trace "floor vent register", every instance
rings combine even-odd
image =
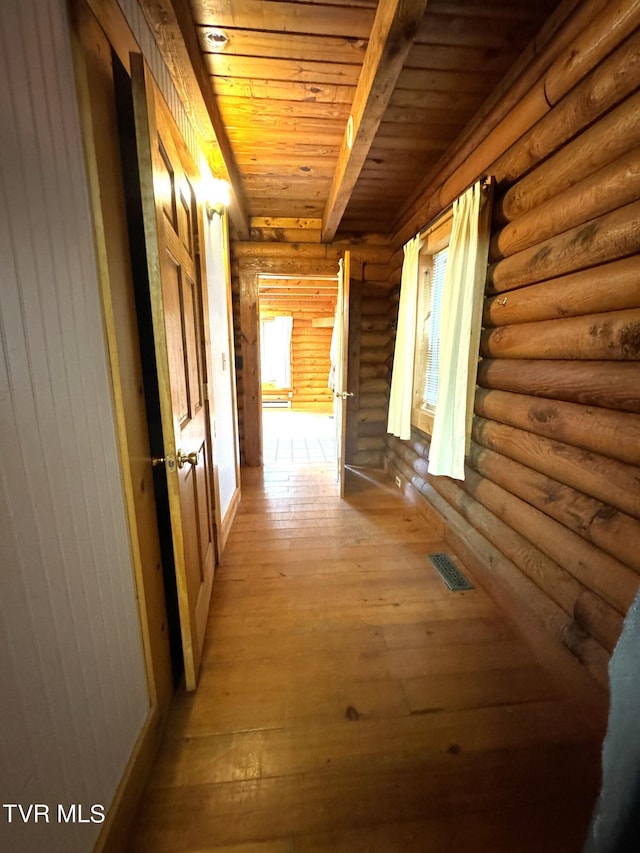
[[[452,591],[460,591],[474,589],[473,585],[459,570],[448,555],[444,553],[435,553],[427,556],[443,579],[448,588]]]

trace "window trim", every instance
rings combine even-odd
[[[416,334],[412,392],[411,424],[430,436],[432,432],[435,408],[425,405],[422,399],[422,395],[426,365],[421,363],[419,354],[422,349],[420,342],[424,325],[422,308],[425,302],[422,297],[427,277],[432,268],[434,255],[448,247],[452,231],[453,211],[451,207],[435,220],[435,222],[420,234],[424,242],[420,248],[418,273],[419,277],[418,288],[418,300],[416,322]]]

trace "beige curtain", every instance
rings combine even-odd
[[[419,253],[422,241],[419,235],[405,243],[401,282],[400,297],[389,406],[387,431],[402,439],[409,439],[411,432],[411,418],[415,345],[418,284]]]
[[[452,229],[443,293],[440,328],[439,385],[429,457],[428,473],[464,480],[464,458],[469,449],[477,370],[480,332],[490,233],[490,191],[481,181],[470,188],[454,203]]]

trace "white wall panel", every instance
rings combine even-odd
[[[3,458],[0,468],[0,674],[2,694],[1,803],[110,803],[145,719],[149,704],[118,455],[91,221],[64,0],[5,0],[0,6],[0,384],[0,430]],[[99,824],[73,825],[48,825],[8,826],[5,813],[0,814],[0,850],[90,851],[100,828]]]
[[[210,338],[213,367],[212,392],[215,432],[215,451],[217,465],[221,524],[225,521],[233,496],[240,485],[238,481],[238,453],[233,392],[234,376],[232,369],[233,350],[232,339],[233,330],[230,326],[231,308],[229,303],[230,297],[226,274],[225,247],[222,218],[215,215],[211,221],[205,218],[205,255],[209,309]]]

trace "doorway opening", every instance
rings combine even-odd
[[[263,465],[270,467],[301,465],[336,465],[335,426],[333,412],[333,391],[330,383],[331,365],[331,349],[336,310],[338,286],[337,276],[296,277],[261,274],[257,277],[260,312],[260,332]]]

